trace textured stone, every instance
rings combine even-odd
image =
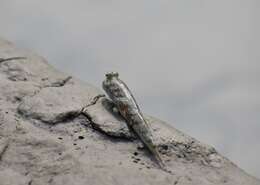
[[[35,185],[84,185],[82,184],[101,185],[122,184],[127,185],[152,184],[156,185],[171,184],[186,185],[190,184],[213,185],[227,184],[232,185],[259,185],[260,181],[246,173],[216,151],[213,147],[206,145],[187,135],[160,120],[150,116],[146,116],[147,121],[152,127],[156,143],[167,166],[173,172],[170,174],[160,169],[150,155],[139,143],[129,131],[125,122],[116,111],[113,111],[113,105],[107,98],[100,98],[95,104],[91,104],[94,97],[102,93],[100,90],[75,78],[54,69],[41,57],[29,51],[18,49],[11,43],[0,39],[0,58],[25,57],[25,59],[16,59],[0,62],[0,185],[18,184]],[[84,106],[84,112],[80,112]]]

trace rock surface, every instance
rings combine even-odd
[[[129,131],[124,121],[118,113],[112,111],[113,105],[107,98],[99,98],[96,102],[92,102],[93,98],[103,92],[91,85],[69,76],[54,69],[42,58],[30,51],[15,48],[15,46],[7,41],[0,39],[0,58],[23,57],[26,58],[16,58],[5,61],[0,59],[0,185],[87,185],[123,185],[153,184],[158,185],[186,185],[190,184],[211,185],[223,184],[234,185],[260,185],[259,180],[247,174],[227,159],[219,154],[213,147],[204,144],[153,117],[146,116],[147,121],[151,124],[161,154],[171,173],[167,173],[159,168],[148,153]]]

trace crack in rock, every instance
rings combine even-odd
[[[64,79],[58,80],[55,82],[49,83],[51,84],[43,85],[35,85],[35,87],[39,88],[33,92],[32,95],[28,95],[27,97],[33,97],[40,93],[41,91],[42,90],[46,88],[57,87],[62,87],[66,85],[72,78],[73,77],[69,76]]]
[[[39,120],[40,121],[44,123],[49,125],[53,125],[64,122],[65,123],[70,121],[74,119],[79,116],[80,112],[76,110],[74,111],[63,112],[52,116],[51,118],[45,115],[46,114],[36,113],[32,113],[27,112],[23,109],[19,108],[18,111],[18,113],[22,115],[26,118]]]
[[[0,151],[0,163],[2,161],[3,157],[7,150],[9,146],[9,141],[5,141],[3,144],[3,146]]]
[[[174,181],[174,185],[177,185],[178,184],[181,177],[180,175],[179,177],[176,177],[178,178]]]
[[[42,86],[41,88],[56,87],[62,87],[66,85],[72,78],[72,76],[69,76],[64,79],[58,80],[56,82],[50,83],[52,84]]]
[[[35,91],[33,95],[23,98],[17,109],[18,113],[28,119],[36,119],[49,124],[55,124],[68,121],[78,116],[86,103],[84,102],[90,102],[90,97],[94,97],[98,92],[94,89],[89,88],[85,89],[74,83],[71,83],[69,87],[65,85],[71,80],[71,77],[67,77],[61,80],[47,86],[43,86],[39,87],[39,89]]]
[[[2,54],[5,56],[0,56],[0,69],[2,73],[6,75],[9,80],[14,81],[25,81],[34,82],[40,84],[59,87],[60,86],[62,86],[68,82],[72,77],[66,77],[65,81],[64,79],[55,81],[55,79],[60,79],[67,75],[63,73],[59,72],[53,68],[51,68],[44,58],[41,57],[31,53],[23,52],[24,53],[19,55],[23,55],[25,56],[11,57],[13,56],[7,57],[9,54]],[[10,61],[17,61],[20,60],[20,62],[7,62]],[[43,83],[47,82],[51,84],[51,85]],[[50,82],[49,79],[53,79]]]
[[[109,100],[107,99],[102,96],[97,99],[101,98],[99,102],[98,99],[96,102],[91,104],[91,106],[87,106],[83,108],[82,114],[84,114],[90,121],[93,128],[109,136],[116,138],[118,138],[132,140],[137,138],[130,132],[124,119],[117,112],[113,112],[114,104]]]
[[[0,64],[7,61],[20,60],[24,60],[28,58],[25,57],[11,57],[7,58],[0,58]]]

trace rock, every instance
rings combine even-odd
[[[27,185],[31,183],[31,180],[25,176],[20,174],[15,171],[11,170],[13,169],[5,168],[7,169],[3,169],[0,171],[0,175],[1,183],[4,183],[4,185]],[[19,182],[18,180],[19,178]]]
[[[140,147],[140,143],[129,130],[124,120],[114,109],[113,105],[107,98],[99,98],[94,104],[92,99],[103,93],[99,89],[66,74],[59,72],[52,67],[41,57],[29,51],[18,49],[11,43],[0,39],[0,58],[10,60],[0,60],[0,185],[14,184],[29,185],[81,185],[85,184],[98,185],[125,184],[123,185],[152,184],[160,185],[167,184],[184,185],[188,184],[215,185],[225,184],[234,185],[255,185],[260,184],[259,180],[249,175],[220,154],[212,147],[204,144],[161,121],[151,116],[146,116],[147,121],[152,127],[154,137],[164,161],[171,173],[161,170],[145,148]],[[11,57],[24,57],[11,59]]]
[[[73,118],[87,103],[87,102],[91,101],[90,97],[94,97],[97,92],[91,88],[83,88],[71,80],[71,83],[63,86],[57,87],[49,86],[43,87],[37,92],[33,96],[29,96],[25,97],[21,103],[18,108],[19,113],[29,119],[36,119],[46,123],[53,124],[64,122],[68,119]]]
[[[96,102],[94,105],[86,107],[84,111],[84,114],[90,119],[93,126],[96,129],[103,133],[112,137],[124,138],[129,139],[135,139],[134,135],[130,133],[128,128],[124,120],[118,113],[113,111],[114,106],[113,106],[112,102],[105,98],[100,99],[102,100]],[[99,116],[102,115],[104,116]]]

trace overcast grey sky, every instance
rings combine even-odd
[[[219,152],[226,156],[251,174],[260,177],[260,95],[260,66],[259,62],[260,56],[260,0],[119,0],[78,0],[74,1],[62,0],[1,0],[0,7],[0,36],[14,42],[19,46],[31,49],[46,57],[48,61],[61,70],[72,74],[99,87],[106,71],[118,71],[121,77],[130,87],[144,112],[156,116],[205,143],[215,146]]]

